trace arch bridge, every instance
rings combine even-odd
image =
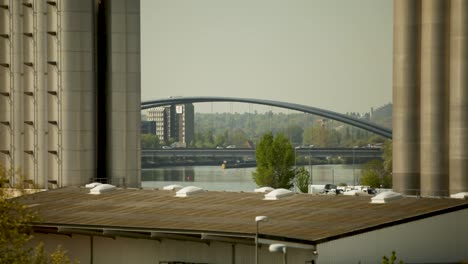
[[[294,110],[315,115],[345,123],[365,130],[390,139],[392,138],[392,130],[365,120],[356,118],[343,114],[324,109],[298,104],[272,100],[248,98],[222,97],[198,96],[200,97],[172,97],[147,101],[143,101],[141,104],[141,110],[162,106],[178,104],[198,103],[215,102],[233,102],[248,103],[278,107],[286,109]]]

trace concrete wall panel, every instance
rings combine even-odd
[[[62,64],[62,70],[65,71],[79,71],[92,72],[93,70],[93,53],[89,52],[62,52],[58,55],[61,56]],[[73,38],[78,41],[78,37]]]
[[[93,14],[89,12],[69,12],[65,11],[61,16],[62,19],[61,24],[63,31],[67,32],[72,32],[89,31],[84,29],[92,29],[93,27]],[[89,2],[87,1],[81,1],[84,2]]]
[[[447,63],[449,54],[448,43],[446,33],[448,28],[449,2],[444,0],[430,0],[422,2],[421,59],[421,195],[426,196],[448,196],[448,117],[449,86],[447,73],[448,67]]]
[[[82,51],[93,52],[93,44],[94,46],[92,32],[64,32],[62,33],[63,39],[63,44],[62,51]]]
[[[464,222],[460,220],[468,217],[468,209],[437,216],[391,227],[381,229],[357,235],[320,244],[317,247],[318,256],[317,263],[360,263],[364,264],[369,263],[380,263],[384,255],[389,257],[392,251],[396,251],[397,257],[405,263],[459,263],[468,258],[468,253],[464,248],[468,240],[468,230],[462,226]]]
[[[450,193],[468,192],[468,2],[461,0],[452,0],[451,5],[450,38],[450,129],[449,167],[450,177]]]
[[[9,64],[10,62],[10,43],[7,39],[3,38],[0,38],[0,63],[5,64]],[[4,66],[0,66],[3,70],[4,69],[6,68]]]
[[[10,34],[10,25],[11,25],[9,17],[9,10],[7,9],[0,8],[0,35],[6,35]]]
[[[420,106],[419,97],[420,93],[419,84],[419,42],[420,22],[419,1],[394,0],[394,45],[393,68],[393,151],[398,154],[393,156],[393,187],[395,191],[406,194],[414,194],[419,193],[419,181],[420,177],[419,156],[420,158],[419,129],[420,115],[419,110]]]

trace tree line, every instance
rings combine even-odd
[[[275,135],[281,133],[290,141],[293,146],[312,145],[319,147],[351,147],[384,142],[384,138],[359,128],[354,127],[340,122],[304,113],[294,113],[290,114],[282,113],[274,113],[271,111],[263,113],[254,112],[250,113],[195,113],[195,133],[193,142],[187,142],[187,147],[196,148],[214,148],[218,146],[224,147],[230,145],[235,145],[239,147],[250,147],[257,144],[260,140],[262,135],[269,133]],[[142,135],[142,149],[154,148],[158,148],[164,145],[169,145],[174,141],[164,142],[159,142],[159,139],[154,135]],[[350,113],[351,116],[358,117],[357,113]],[[386,123],[380,125],[387,125],[388,118],[386,118]],[[370,118],[365,115],[361,118]]]

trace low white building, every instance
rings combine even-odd
[[[44,222],[34,224],[36,241],[45,241],[46,248],[53,249],[60,243],[68,251],[70,256],[86,263],[255,263],[255,239],[258,223],[259,249],[259,263],[282,263],[282,253],[270,253],[267,245],[279,243],[286,245],[288,263],[380,263],[384,255],[390,256],[392,251],[396,251],[397,257],[407,263],[454,263],[468,260],[468,201],[464,199],[404,197],[383,203],[371,203],[371,196],[332,196],[305,194],[286,195],[283,191],[277,200],[267,200],[264,193],[245,193],[200,191],[176,195],[176,190],[109,189],[98,194],[90,194],[90,189],[70,187],[38,193],[21,198],[23,203],[39,211]],[[255,222],[256,216],[268,216],[268,222]]]

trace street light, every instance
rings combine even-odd
[[[266,222],[270,219],[266,216],[256,216],[255,218],[256,224],[256,228],[255,245],[255,263],[258,264],[258,241],[259,227],[259,223],[262,222]]]
[[[287,250],[285,245],[283,244],[271,244],[269,247],[269,251],[272,252],[278,252],[283,253],[283,264],[287,264]]]
[[[355,151],[358,146],[354,146],[353,149],[353,185],[356,186],[356,182],[355,171]]]

